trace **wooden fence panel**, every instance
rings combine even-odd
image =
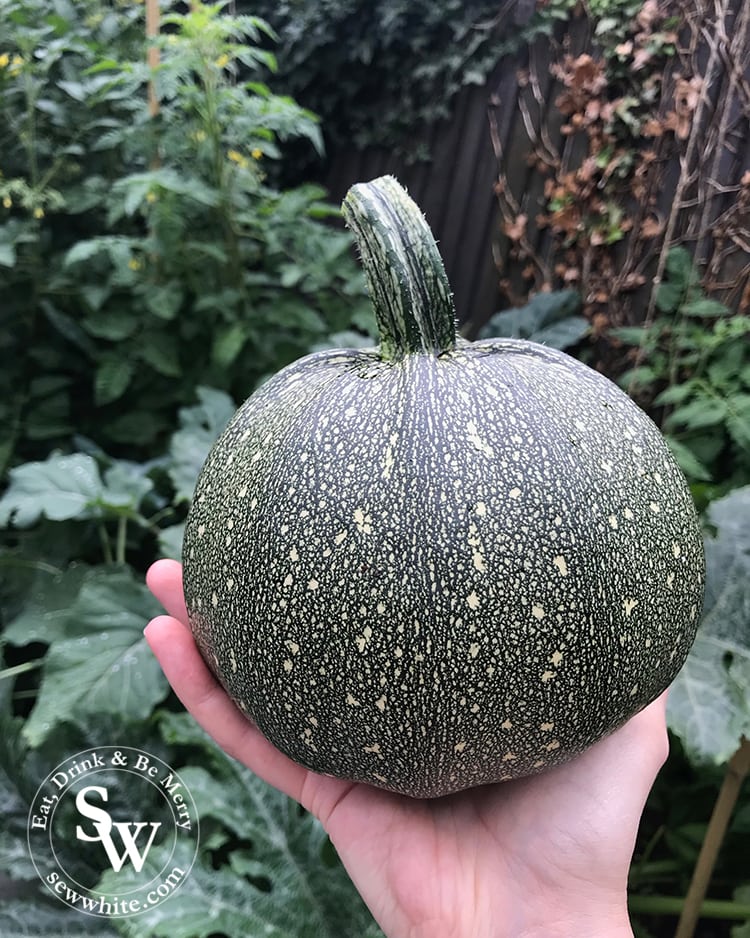
[[[425,140],[431,156],[429,161],[411,162],[403,155],[383,150],[352,151],[335,154],[325,183],[335,201],[342,199],[350,185],[387,173],[395,175],[421,207],[438,241],[453,290],[458,316],[462,322],[478,318],[485,320],[498,306],[497,276],[492,253],[492,244],[498,218],[498,207],[493,194],[493,186],[496,176],[496,163],[487,125],[487,86],[464,89],[458,96],[450,119],[432,127]]]
[[[573,56],[592,49],[589,21],[582,17],[561,30],[555,41],[542,40],[522,55],[502,60],[485,86],[465,89],[457,98],[450,119],[431,127],[424,140],[432,157],[427,161],[411,163],[401,155],[380,150],[335,153],[326,183],[334,199],[342,198],[350,184],[388,172],[400,179],[421,206],[437,238],[454,292],[459,320],[481,325],[497,308],[524,301],[530,289],[562,285],[555,271],[560,259],[560,239],[535,221],[546,209],[545,174],[539,170],[539,155],[572,171],[580,164],[581,137],[562,134],[564,119],[556,105],[562,87],[550,74],[550,64],[563,48]],[[664,70],[659,119],[685,106],[686,81],[692,77],[699,99],[691,101],[687,137],[667,134],[660,139],[640,141],[658,155],[647,199],[624,207],[634,226],[613,252],[618,264],[611,276],[613,291],[622,290],[623,320],[639,321],[653,313],[655,286],[663,272],[664,246],[683,244],[693,252],[707,288],[735,308],[747,309],[750,303],[750,3],[746,0],[661,0],[663,9],[673,5],[684,19],[674,71]],[[519,250],[518,240],[507,236],[510,204],[512,217],[527,216],[525,235],[531,254]],[[505,188],[502,211],[496,188],[500,179]],[[534,280],[528,277],[530,263],[539,265]],[[663,235],[645,235],[657,223]],[[628,284],[641,278],[644,283],[635,291]],[[587,289],[586,270],[577,286]]]

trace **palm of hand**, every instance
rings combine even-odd
[[[145,633],[169,680],[184,705],[222,748],[321,819],[352,879],[386,934],[393,938],[427,936],[434,938],[540,935],[629,935],[624,890],[639,819],[649,790],[667,752],[663,697],[573,762],[532,778],[471,790],[433,801],[419,801],[308,772],[275,749],[232,703],[205,666],[187,628],[179,563],[161,561],[149,570],[148,584],[170,615],[156,618]]]

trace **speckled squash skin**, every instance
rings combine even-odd
[[[474,786],[530,775],[573,758],[649,703],[672,681],[687,656],[699,621],[704,575],[702,541],[689,490],[657,428],[611,381],[564,354],[525,341],[491,340],[383,358],[382,349],[330,351],[308,356],[277,374],[242,406],[210,454],[200,477],[186,527],[184,544],[185,594],[191,627],[203,656],[236,703],[284,753],[311,769],[417,797],[436,797]]]

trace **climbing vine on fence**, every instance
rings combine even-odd
[[[527,67],[520,73],[519,111],[529,140],[528,163],[543,181],[539,199],[528,199],[507,159],[508,147],[499,130],[499,118],[508,102],[494,98],[490,117],[498,168],[496,192],[504,223],[498,255],[507,258],[502,276],[507,290],[563,285],[580,289],[595,332],[601,334],[612,324],[652,319],[657,310],[657,293],[670,249],[681,244],[692,252],[706,292],[719,294],[726,303],[745,312],[750,302],[750,177],[746,145],[750,107],[750,86],[744,73],[750,56],[749,5],[669,0],[592,0],[573,20],[555,45],[531,48]]]

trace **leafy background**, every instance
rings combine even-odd
[[[0,595],[0,804],[0,886],[10,897],[0,905],[1,935],[366,936],[379,934],[316,821],[229,759],[183,714],[143,641],[142,626],[158,609],[144,585],[144,571],[157,556],[179,557],[184,518],[204,456],[242,398],[282,365],[317,347],[371,343],[374,326],[351,245],[322,189],[307,182],[307,168],[325,160],[324,140],[340,141],[343,127],[362,143],[375,112],[395,148],[406,129],[437,118],[459,88],[484,79],[503,50],[552,33],[575,6],[566,0],[512,6],[516,31],[510,40],[497,32],[497,4],[326,3],[258,5],[234,15],[221,4],[192,3],[189,12],[164,14],[157,72],[147,69],[142,6],[117,0],[0,0],[0,308],[2,312],[0,395]],[[631,872],[630,901],[638,936],[673,934],[727,763],[750,732],[750,319],[709,296],[687,250],[671,245],[652,321],[607,332],[606,339],[628,364],[616,376],[659,422],[689,479],[705,523],[708,582],[705,616],[696,645],[670,696],[673,753],[647,805]],[[90,921],[45,896],[27,853],[26,812],[40,779],[72,751],[133,740],[181,771],[197,803],[202,827],[200,856],[177,898],[134,920]],[[746,863],[750,797],[745,789],[730,819],[696,935],[743,937],[750,927],[750,874]],[[524,306],[501,310],[483,326],[483,334],[529,337],[588,357],[591,338],[603,339],[577,291],[539,292]],[[596,0],[591,15],[626,28],[648,5],[634,0]],[[299,92],[324,115],[323,120],[294,101]],[[602,68],[623,68],[611,49]],[[636,136],[617,144],[638,151]]]

